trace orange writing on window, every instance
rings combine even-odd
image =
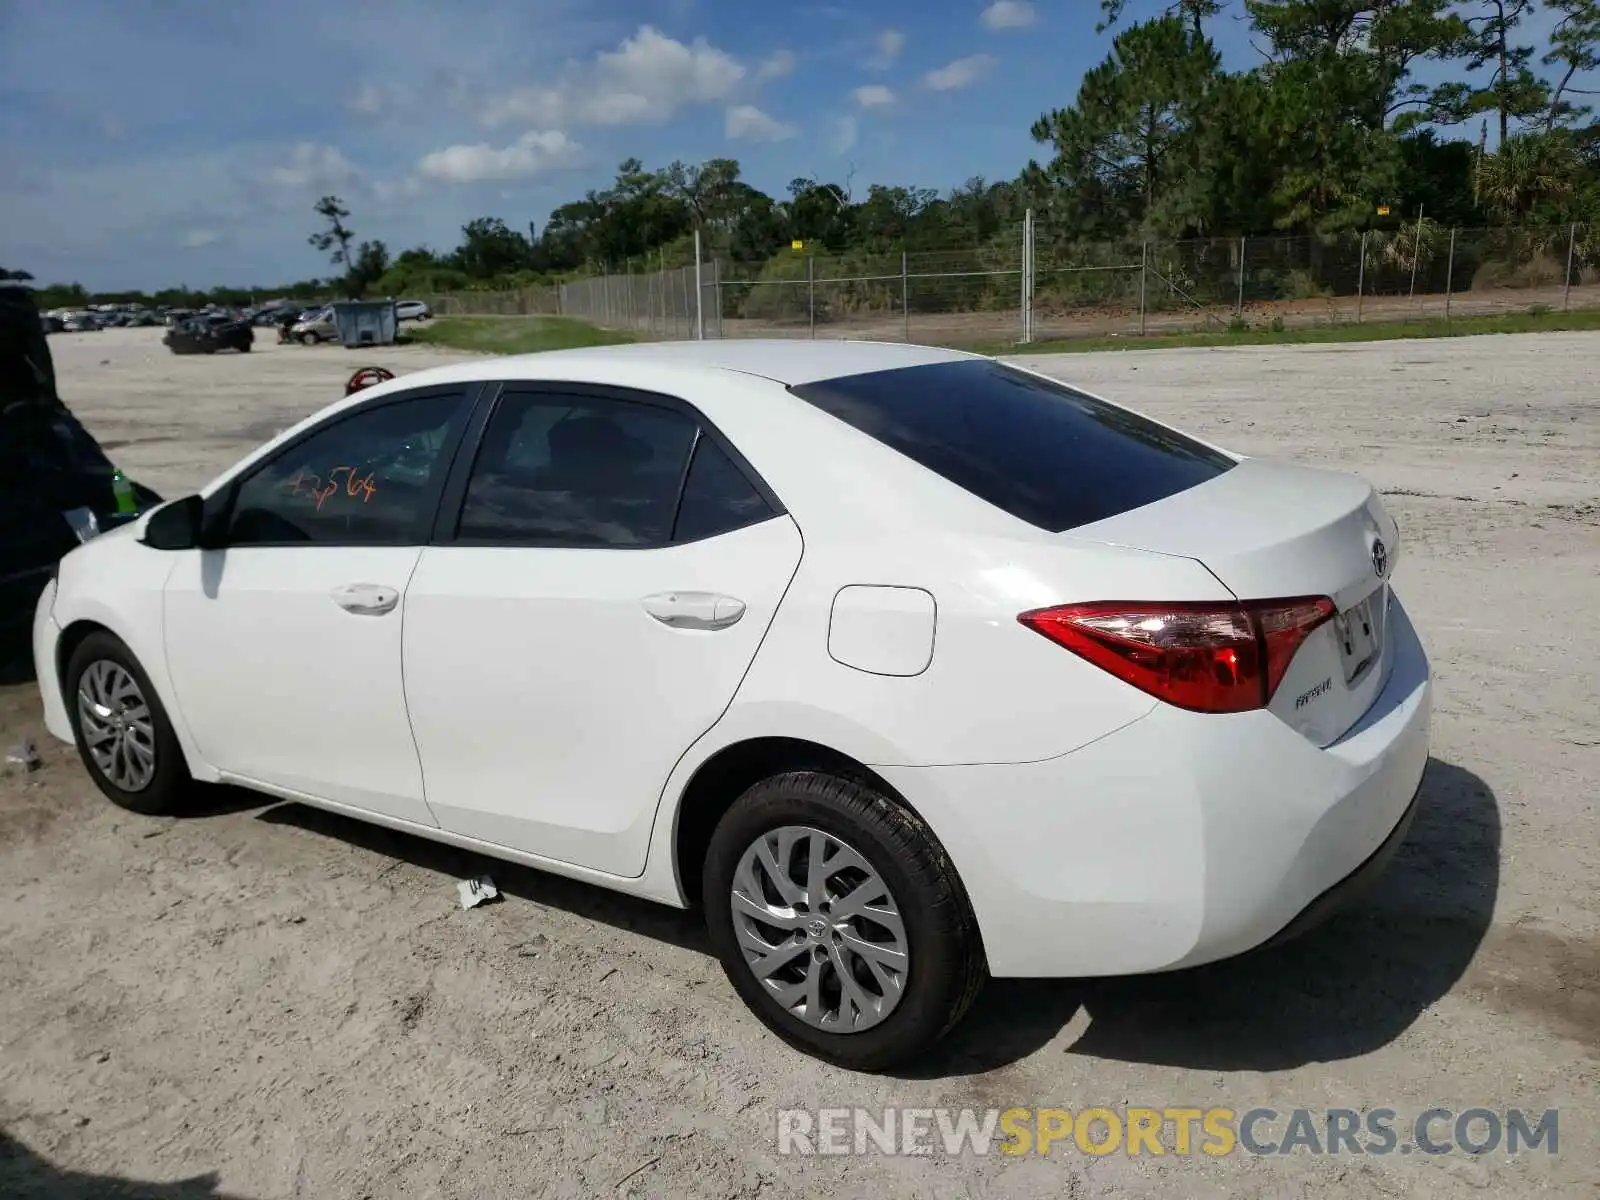
[[[353,466],[341,465],[330,469],[325,478],[302,469],[288,482],[287,489],[291,496],[306,496],[314,501],[316,509],[320,512],[328,499],[342,492],[351,499],[360,498],[363,503],[368,502],[377,490],[370,472],[363,477]]]

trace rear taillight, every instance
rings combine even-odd
[[[1098,602],[1060,606],[1022,613],[1019,622],[1138,688],[1172,705],[1197,711],[1216,713],[1240,712],[1263,707],[1270,701],[1292,658],[1307,636],[1337,611],[1328,598],[1302,597],[1289,599],[1235,602]]]

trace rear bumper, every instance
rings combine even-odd
[[[993,974],[1004,976],[1084,976],[1141,973],[1191,966],[1244,952],[1320,919],[1347,890],[1373,876],[1403,838],[1428,758],[1431,682],[1425,651],[1397,600],[1389,637],[1395,656],[1391,676],[1366,715],[1334,744],[1321,749],[1266,711],[1223,716],[1190,713],[1166,706],[1070,754],[1041,762],[1009,765],[879,769],[935,829],[957,867],[973,904]]]

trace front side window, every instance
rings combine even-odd
[[[697,433],[696,423],[684,413],[664,407],[583,395],[511,392],[502,398],[486,430],[470,478],[457,533],[458,540],[541,544],[580,547],[636,547],[662,544],[670,540],[684,473]]]
[[[430,532],[443,475],[466,408],[465,390],[385,403],[334,422],[283,452],[240,483],[228,519],[225,541],[228,546],[293,543],[356,545],[405,545],[425,543]]]

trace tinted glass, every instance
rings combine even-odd
[[[431,529],[438,491],[465,404],[465,393],[429,396],[383,405],[334,423],[284,452],[243,482],[233,506],[227,536],[230,545],[294,542],[345,544],[422,544]]]
[[[692,541],[728,532],[764,520],[773,515],[772,510],[746,477],[713,439],[703,436],[696,445],[674,529],[674,540],[678,542]]]
[[[670,540],[679,491],[697,426],[687,416],[665,408],[589,397],[512,393],[503,398],[490,421],[470,479],[457,533],[461,540],[620,547],[658,545]]]
[[[980,498],[1037,527],[1062,532],[1166,498],[1213,478],[1233,466],[1233,460],[1187,437],[1062,385],[986,360],[973,359],[843,377],[792,388],[795,394],[891,447]]]

